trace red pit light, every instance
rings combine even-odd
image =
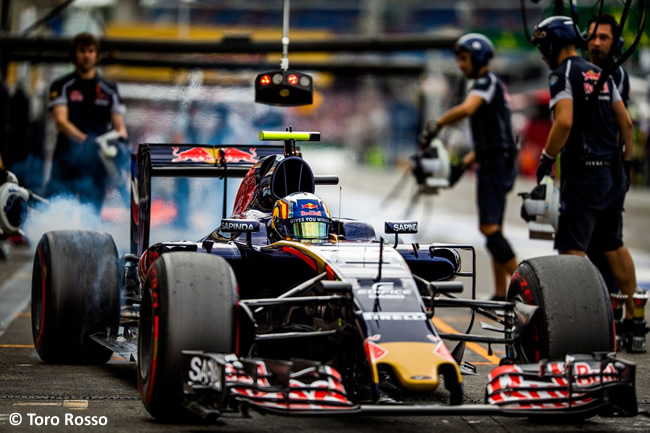
[[[260,84],[263,85],[267,85],[271,84],[271,77],[268,75],[263,75],[260,79]]]
[[[298,76],[294,74],[292,74],[287,77],[287,79],[288,83],[292,85],[296,85],[298,82]]]

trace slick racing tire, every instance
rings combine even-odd
[[[507,300],[518,301],[539,307],[515,344],[516,362],[521,363],[537,362],[542,359],[563,360],[567,354],[588,353],[602,351],[613,352],[615,348],[612,313],[607,288],[600,274],[593,264],[586,258],[568,255],[561,255],[534,258],[523,261],[518,267],[509,286]]]
[[[77,230],[46,232],[39,242],[35,252],[32,281],[32,329],[35,348],[43,361],[50,363],[94,364],[108,362],[113,352],[89,338],[96,332],[106,332],[108,328],[115,329],[119,326],[120,312],[119,262],[117,249],[111,236],[105,233]]]
[[[138,343],[138,385],[141,398],[148,412],[157,419],[168,421],[182,420],[190,417],[190,412],[181,406],[183,398],[181,350],[201,350],[206,352],[235,353],[235,311],[237,299],[237,281],[230,265],[221,257],[193,252],[171,252],[162,255],[153,264],[146,278],[140,312]]]

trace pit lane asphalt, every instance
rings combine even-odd
[[[10,314],[13,320],[0,336],[0,432],[37,431],[71,432],[92,430],[145,432],[152,431],[211,431],[238,432],[307,430],[317,432],[345,431],[378,432],[443,430],[449,432],[564,432],[568,431],[611,432],[650,431],[650,418],[642,415],[632,418],[594,418],[577,424],[555,423],[552,418],[541,423],[519,418],[466,416],[460,417],[448,416],[325,418],[290,418],[260,415],[251,411],[251,418],[225,417],[210,425],[197,424],[167,425],[154,421],[145,410],[138,397],[135,365],[116,358],[104,365],[95,366],[48,365],[41,362],[32,345],[29,308]],[[458,241],[477,244],[478,275],[490,275],[489,261],[479,237],[468,228],[474,224],[473,176],[467,176],[457,185],[455,197],[446,191],[435,197],[432,213],[426,221],[425,231],[437,241]],[[9,305],[18,293],[28,294],[30,289],[32,251],[28,248],[15,248],[12,259],[0,263],[0,306]],[[364,202],[356,204],[372,212],[389,188],[373,191],[381,183],[392,187],[400,174],[370,171],[358,171],[354,176],[341,174],[345,210],[345,199],[370,196],[374,201],[372,208]],[[470,345],[464,358],[477,366],[478,376],[465,376],[465,403],[481,403],[487,374],[497,361],[488,354],[486,347]],[[637,362],[637,395],[640,411],[650,411],[650,354],[620,354],[622,358]],[[437,314],[437,326],[447,332],[466,329],[467,315],[459,310]],[[65,426],[65,413],[74,416],[106,416],[107,426]],[[529,249],[536,249],[537,255],[551,253],[548,244],[527,244],[523,241],[515,244],[519,257],[530,255]],[[648,245],[638,240],[648,234],[646,228],[630,236],[638,257],[646,257]],[[491,291],[491,278],[481,278],[479,298],[488,297]],[[446,230],[445,212],[451,213],[455,227],[462,226],[462,234]],[[328,201],[334,216],[338,211],[338,190],[321,194],[333,196]],[[47,416],[58,417],[60,425],[35,426],[35,422],[43,420]],[[515,239],[519,239],[521,227],[514,220],[508,230]],[[390,209],[404,210],[406,197],[393,202]],[[638,192],[638,203],[650,203],[650,193]],[[511,198],[507,222],[511,222],[512,208],[518,209],[517,198]],[[10,425],[10,415],[21,414],[21,426]],[[436,205],[443,199],[455,199],[444,211]],[[432,402],[445,401],[445,392],[441,391],[432,396]],[[418,215],[428,211],[425,207],[412,211]],[[495,346],[495,355],[499,356],[504,348]],[[632,216],[644,221],[646,213]],[[343,213],[363,220],[366,215],[353,215]],[[383,225],[372,222],[378,232]],[[315,169],[315,173],[326,174],[330,172]],[[473,332],[481,332],[477,323]],[[455,239],[464,235],[465,241]]]

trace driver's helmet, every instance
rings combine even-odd
[[[303,242],[322,242],[328,239],[331,222],[329,210],[323,201],[315,194],[304,192],[296,192],[276,201],[272,211],[269,234],[272,240],[291,240]]]

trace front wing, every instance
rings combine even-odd
[[[360,404],[351,401],[343,385],[341,376],[334,368],[310,361],[299,360],[283,361],[264,359],[239,359],[234,355],[215,354],[196,351],[183,351],[184,406],[204,418],[215,418],[226,412],[236,412],[251,408],[260,412],[284,415],[318,416],[337,415],[474,415],[529,416],[552,414],[588,417],[596,415],[634,416],[637,412],[635,386],[635,364],[615,358],[613,354],[568,356],[564,362],[541,362],[537,364],[506,365],[495,368],[489,375],[485,404],[452,405]]]

